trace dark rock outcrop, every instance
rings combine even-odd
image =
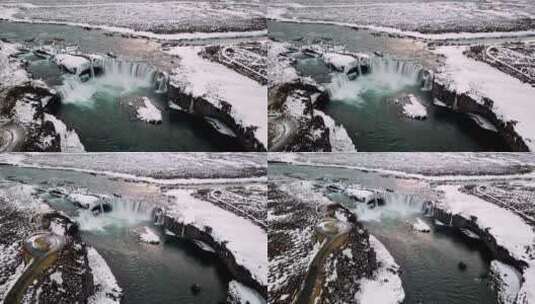
[[[211,103],[201,98],[192,96],[182,91],[181,88],[168,84],[168,100],[193,115],[204,117],[206,116],[214,118],[222,122],[226,125],[231,128],[236,135],[241,145],[248,151],[252,151],[261,152],[266,151],[266,147],[256,138],[254,133],[257,127],[245,126],[241,125],[231,114],[232,107],[231,104],[221,101],[222,107],[218,108]]]
[[[484,98],[482,103],[477,102],[475,99],[464,93],[458,93],[447,88],[447,86],[435,80],[432,91],[433,97],[439,100],[448,106],[451,110],[462,113],[470,113],[479,115],[490,121],[497,129],[499,134],[507,144],[512,151],[521,152],[526,152],[530,150],[521,136],[516,132],[515,127],[516,122],[512,121],[504,121],[497,116],[493,109],[494,102],[488,98]]]
[[[165,215],[163,222],[163,227],[180,237],[191,240],[198,240],[207,244],[215,250],[215,254],[220,258],[222,262],[235,279],[257,291],[267,299],[267,287],[255,280],[249,270],[237,263],[236,259],[230,250],[226,248],[225,243],[221,243],[215,240],[211,234],[211,227],[205,226],[203,230],[193,225],[183,223],[172,217]]]

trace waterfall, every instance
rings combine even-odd
[[[194,112],[194,99],[192,99],[190,100],[189,109],[189,113],[193,114]]]
[[[145,83],[153,84],[155,78],[154,78],[158,71],[150,65],[143,63],[129,62],[110,58],[106,58],[97,60],[97,64],[102,68],[104,75],[108,74],[120,76],[131,79],[134,79],[142,81]]]
[[[89,210],[80,209],[77,218],[77,220],[80,225],[80,230],[100,231],[104,230],[108,227],[119,226],[129,226],[141,222],[150,221],[155,207],[151,204],[140,201],[133,201],[120,198],[114,198],[105,201],[111,207],[111,211],[104,213],[104,209],[102,203],[100,203],[100,207],[101,213],[97,216]]]
[[[185,228],[186,224],[183,224],[182,227],[181,234],[181,238],[184,238],[185,230]]]
[[[115,88],[119,93],[141,87],[148,88],[152,88],[158,93],[163,93],[167,92],[167,88],[168,74],[159,71],[150,65],[145,63],[130,62],[109,58],[104,58],[100,59],[92,59],[85,69],[84,78],[88,73],[90,78],[86,81],[82,81],[78,75],[65,75],[62,86],[56,87],[64,103],[83,103],[91,99],[94,94],[99,91]],[[100,75],[96,75],[96,69],[102,72]]]
[[[432,91],[433,85],[434,75],[432,71],[430,70],[423,70],[422,69],[420,78],[422,81],[422,91]]]
[[[414,86],[421,85],[422,90],[431,90],[433,82],[433,75],[431,71],[424,69],[422,65],[411,62],[403,61],[387,57],[375,57],[364,60],[359,60],[357,67],[350,71],[349,76],[344,73],[336,73],[331,77],[331,82],[327,87],[331,99],[350,102],[358,105],[363,102],[362,95],[366,92],[373,92],[388,95],[398,92],[409,86]],[[362,65],[366,65],[368,69],[367,73],[363,73]],[[358,73],[357,77],[351,76]]]
[[[165,220],[165,213],[166,213],[165,209],[160,208],[156,208],[153,212],[153,218],[154,224],[160,226],[164,224]]]
[[[368,204],[360,202],[355,202],[354,209],[360,220],[367,221],[379,221],[384,218],[402,217],[421,213],[423,207],[424,201],[417,196],[400,193],[395,193],[383,191],[382,192],[376,191],[373,199],[372,200],[375,205],[373,208]],[[379,200],[383,200],[386,203],[382,206],[378,206]]]
[[[159,93],[166,93],[167,91],[167,82],[168,78],[167,74],[163,73],[158,73],[158,76],[157,74],[155,82],[156,88],[156,92]]]
[[[409,82],[413,83],[417,83],[420,78],[420,73],[423,68],[420,64],[415,64],[411,62],[402,61],[394,59],[390,57],[375,57],[370,60],[370,67],[371,73],[378,73],[384,75],[398,75],[402,76]]]
[[[91,57],[90,62],[90,71],[91,79],[95,78],[94,63],[94,61]]]
[[[434,215],[434,203],[431,201],[426,201],[422,206],[422,212],[424,215],[425,216],[429,216],[429,217]]]

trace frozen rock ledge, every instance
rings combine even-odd
[[[179,58],[181,66],[171,73],[169,83],[169,89],[170,107],[183,109],[192,114],[211,117],[219,120],[231,128],[248,150],[257,151],[265,151],[267,146],[267,87],[225,66],[201,57],[202,47],[188,47],[174,47],[167,52]]]
[[[158,124],[162,122],[162,115],[159,109],[152,103],[150,99],[146,97],[142,97],[143,105],[137,108],[137,117],[141,120],[147,122],[147,123]]]
[[[355,297],[357,303],[366,304],[373,304],[377,303],[388,304],[398,304],[404,301],[405,295],[400,276],[399,275],[399,267],[393,258],[381,242],[371,234],[369,238],[371,248],[375,251],[377,257],[378,269],[375,271],[373,279],[365,278],[360,281],[360,289]]]
[[[150,244],[158,244],[160,243],[160,239],[159,237],[153,230],[148,227],[144,227],[142,232],[139,235],[140,240],[143,242]]]
[[[115,304],[120,303],[123,291],[119,286],[111,270],[101,255],[93,247],[88,247],[87,252],[87,256],[93,277],[95,291],[93,295],[88,299],[88,303],[93,304]]]

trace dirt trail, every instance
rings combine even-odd
[[[348,234],[351,229],[351,225],[347,223],[343,223],[334,219],[329,219],[323,223],[327,223],[323,227],[331,226],[330,229],[336,229],[336,231],[324,229],[318,232],[326,237],[326,242],[318,252],[313,259],[305,276],[305,278],[301,289],[292,304],[314,304],[317,296],[320,294],[318,290],[323,283],[322,270],[326,259],[331,253],[336,251],[346,242]]]
[[[37,280],[44,274],[45,270],[55,263],[58,257],[59,253],[64,247],[65,241],[64,237],[48,232],[38,232],[27,239],[23,246],[26,251],[31,257],[30,263],[26,267],[23,273],[5,296],[4,304],[17,304],[21,302],[27,289],[32,283],[35,280]],[[44,248],[40,248],[40,246],[44,246]]]

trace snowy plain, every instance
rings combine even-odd
[[[473,0],[461,1],[404,1],[400,0],[394,1],[373,0],[357,1],[337,0],[326,3],[315,0],[296,0],[289,2],[278,0],[270,1],[267,13],[269,18],[280,21],[317,23],[362,28],[417,38],[430,39],[449,39],[483,37],[522,36],[535,34],[532,22],[523,22],[535,15],[535,4],[529,0],[494,0],[481,2]]]
[[[159,39],[185,39],[251,36],[265,35],[264,6],[258,1],[163,1],[159,0],[133,1],[113,1],[105,0],[92,2],[78,1],[44,1],[37,0],[24,2],[0,1],[0,18],[13,21],[39,23],[60,24],[102,29],[110,31]]]

